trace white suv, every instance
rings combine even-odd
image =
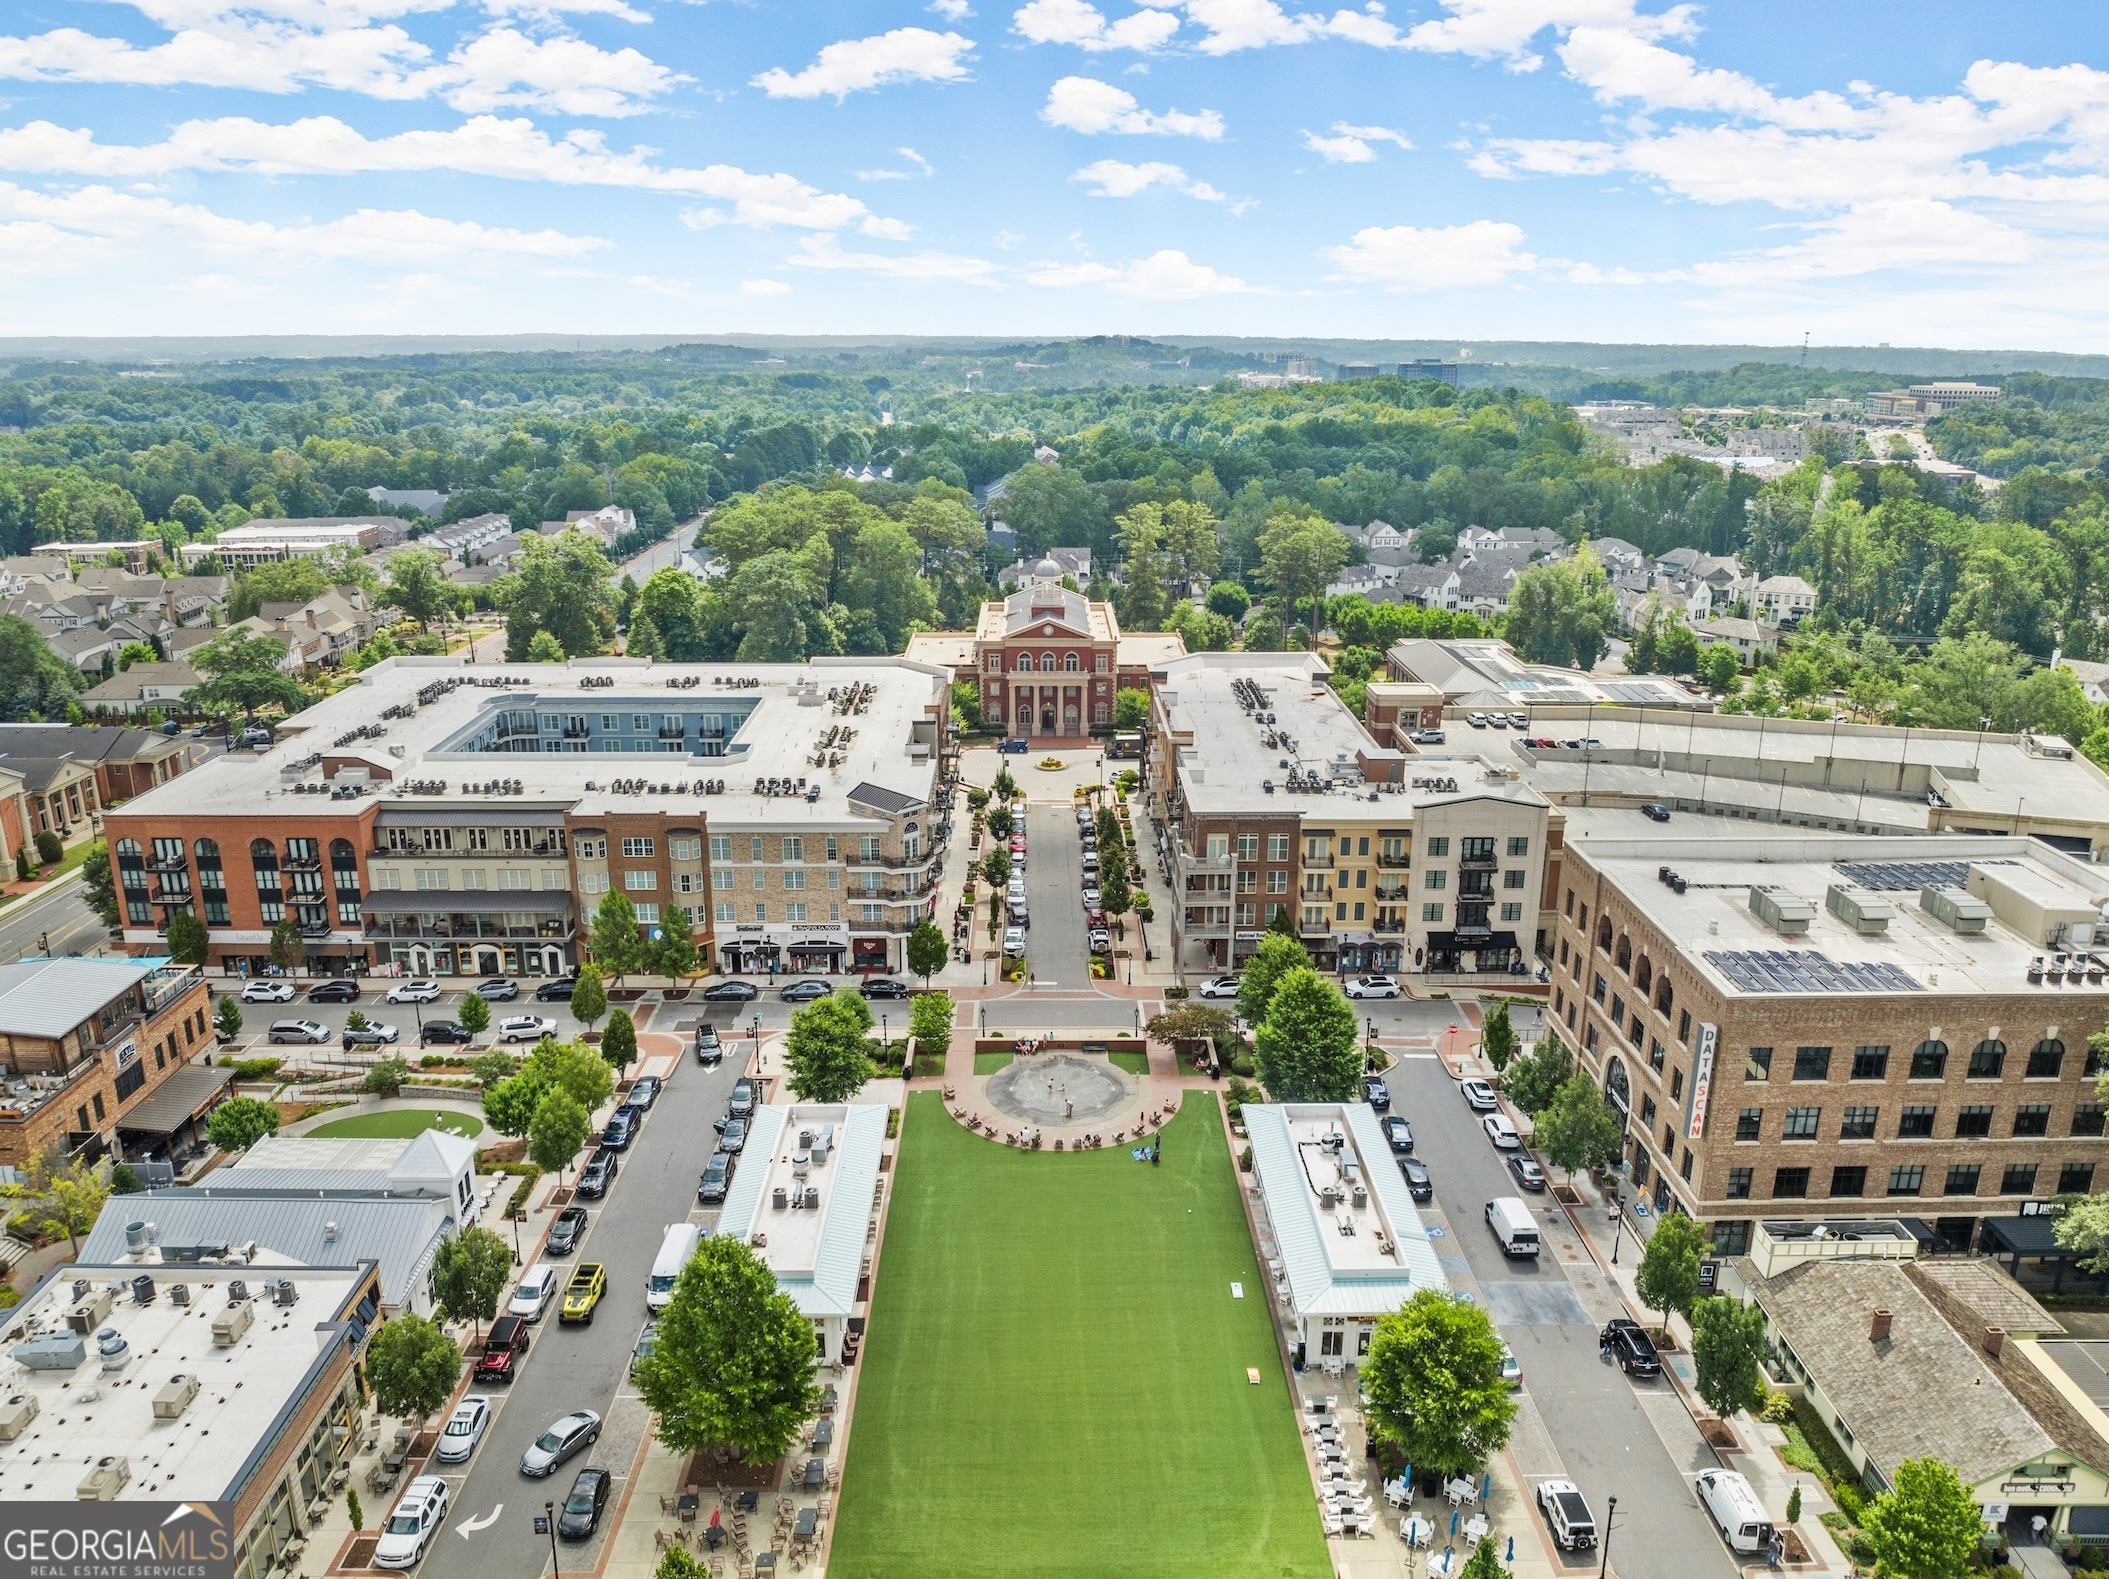
[[[407,1569],[418,1564],[445,1517],[449,1500],[448,1484],[440,1476],[420,1476],[409,1483],[380,1533],[371,1561],[379,1567]]]
[[[1022,956],[1025,952],[1025,937],[1024,928],[1017,926],[1006,927],[1003,939],[1003,951],[1006,956]]]
[[[557,1269],[546,1263],[539,1263],[523,1274],[507,1307],[507,1314],[532,1322],[538,1322],[546,1311],[557,1280]]]
[[[441,995],[441,984],[435,979],[412,979],[397,983],[386,993],[386,1001],[391,1004],[420,1004],[436,1002]]]

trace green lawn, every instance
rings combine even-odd
[[[1138,1076],[1146,1076],[1148,1072],[1148,1057],[1146,1052],[1138,1051],[1112,1050],[1108,1054],[1110,1062],[1117,1067]]]
[[[346,1118],[322,1125],[306,1133],[319,1137],[343,1138],[408,1139],[434,1127],[465,1138],[474,1138],[482,1132],[483,1122],[472,1115],[434,1110],[396,1109]]]
[[[998,1052],[977,1052],[974,1056],[974,1073],[978,1076],[986,1076],[994,1074],[1011,1063],[1015,1055],[1007,1050]]]
[[[1124,1146],[1079,1155],[1021,1152],[982,1140],[946,1118],[935,1093],[911,1095],[830,1560],[831,1579],[921,1579],[921,1575],[1090,1576],[1133,1574],[1319,1579],[1331,1570],[1214,1096],[1194,1093],[1166,1133],[1163,1165],[1137,1164]]]

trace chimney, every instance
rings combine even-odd
[[[2001,1355],[2006,1335],[2005,1329],[1998,1326],[1986,1326],[1981,1344],[1985,1352],[1990,1357],[1997,1358]]]
[[[1886,1341],[1890,1338],[1892,1319],[1892,1312],[1885,1308],[1878,1308],[1872,1314],[1869,1338],[1871,1342],[1878,1343]]]

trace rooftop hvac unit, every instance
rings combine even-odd
[[[188,1307],[192,1301],[192,1292],[189,1285],[179,1283],[171,1285],[170,1292],[170,1297],[173,1304],[180,1307]]]
[[[807,1210],[817,1210],[820,1203],[820,1193],[817,1187],[808,1186],[804,1193],[804,1203]]]
[[[772,1193],[772,1205],[775,1210],[782,1210],[787,1208],[787,1191],[783,1186],[777,1186]]]
[[[16,1440],[38,1416],[39,1408],[36,1400],[32,1395],[20,1394],[6,1398],[0,1405],[0,1442]]]
[[[1367,1191],[1362,1185],[1358,1184],[1353,1187],[1351,1198],[1354,1209],[1359,1210],[1366,1209],[1368,1202]]]
[[[92,1334],[107,1320],[113,1305],[112,1296],[106,1288],[86,1292],[67,1313],[67,1325],[71,1330],[84,1336]]]
[[[82,1365],[86,1357],[86,1341],[83,1335],[67,1333],[54,1333],[31,1339],[9,1350],[12,1359],[31,1371],[73,1371]]]
[[[226,1348],[235,1346],[247,1332],[254,1320],[254,1305],[246,1299],[232,1303],[213,1319],[213,1342],[215,1347]]]
[[[108,1456],[98,1460],[77,1485],[77,1501],[115,1501],[130,1478],[128,1459],[120,1456]]]
[[[1753,914],[1780,935],[1788,937],[1799,937],[1807,934],[1815,913],[1815,905],[1779,885],[1753,885],[1748,892],[1748,907]]]
[[[155,1280],[149,1275],[141,1274],[131,1280],[131,1293],[136,1304],[143,1306],[153,1304],[156,1294]]]
[[[185,1373],[174,1374],[155,1395],[152,1406],[154,1419],[171,1420],[179,1418],[195,1398],[200,1388],[196,1375]]]
[[[297,1302],[299,1295],[298,1286],[290,1279],[281,1279],[276,1283],[275,1300],[280,1307],[291,1307]]]
[[[1930,885],[1920,888],[1919,899],[1920,908],[1958,934],[1979,934],[1984,932],[1992,915],[1991,906],[1956,887],[1945,885]]]
[[[1883,935],[1896,914],[1894,907],[1873,893],[1844,884],[1831,884],[1826,891],[1826,907],[1832,914],[1859,933],[1866,935]]]
[[[115,1327],[104,1327],[96,1336],[97,1347],[103,1372],[107,1374],[122,1371],[132,1358],[129,1341]]]

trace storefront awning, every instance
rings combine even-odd
[[[232,1069],[194,1064],[175,1071],[145,1099],[118,1119],[119,1131],[161,1136],[172,1134],[213,1104],[233,1078]]]
[[[1516,949],[1518,945],[1517,934],[1512,931],[1502,931],[1484,935],[1468,935],[1461,938],[1455,931],[1433,931],[1428,934],[1428,948],[1437,952],[1487,952]]]
[[[377,890],[366,895],[362,903],[365,913],[389,915],[414,914],[447,914],[502,915],[509,912],[560,914],[568,911],[572,900],[568,889],[546,890],[408,890]]]

